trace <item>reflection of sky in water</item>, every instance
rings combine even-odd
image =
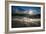
[[[41,7],[35,7],[23,6],[12,6],[12,10],[14,14],[16,11],[21,12],[26,12],[30,11],[31,12],[32,10],[32,13],[39,14],[40,14],[41,9],[39,8]]]

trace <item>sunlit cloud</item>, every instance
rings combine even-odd
[[[32,15],[35,14],[40,14],[40,10],[41,12],[40,7],[30,7],[26,6],[28,7],[24,6],[14,6],[12,7],[13,13],[23,13]]]

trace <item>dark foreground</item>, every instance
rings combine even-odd
[[[16,28],[23,27],[40,27],[40,21],[32,23],[33,22],[25,24],[25,22],[16,21],[12,21],[12,28]]]

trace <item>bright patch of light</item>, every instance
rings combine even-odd
[[[33,15],[34,14],[32,10],[29,10],[28,14]]]

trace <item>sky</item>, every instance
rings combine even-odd
[[[40,14],[41,8],[40,7],[36,7],[24,6],[12,6],[12,8],[11,8],[13,13],[16,13],[17,11],[20,12],[26,12],[24,13],[28,12],[32,14],[34,13],[35,14]]]

